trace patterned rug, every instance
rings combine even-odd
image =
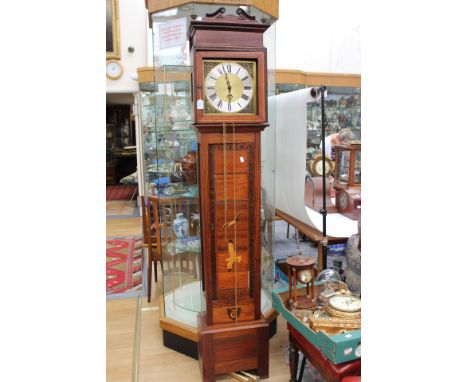
[[[136,237],[128,237],[106,238],[106,291],[108,298],[110,295],[121,298],[141,296],[145,294],[145,287],[146,281],[144,275],[145,264],[144,260],[143,243],[142,236]]]
[[[130,200],[133,195],[133,199],[135,199],[137,195],[137,190],[138,186],[133,184],[122,184],[118,185],[106,185],[106,200]]]

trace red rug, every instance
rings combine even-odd
[[[144,255],[143,254],[143,239],[140,237],[124,237],[120,238],[106,239],[106,291],[108,295],[133,291],[138,291],[143,289],[143,280],[142,275]]]
[[[138,186],[131,184],[125,184],[121,185],[106,185],[106,201],[113,200],[129,200],[133,197],[134,199],[137,195],[137,190]]]

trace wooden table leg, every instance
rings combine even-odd
[[[297,377],[298,357],[298,350],[291,341],[290,343],[289,354],[290,377],[290,382],[297,382],[296,375]]]
[[[298,380],[298,382],[301,382],[302,380],[303,375],[305,366],[305,363],[307,359],[306,358],[304,354],[302,361],[299,375]]]

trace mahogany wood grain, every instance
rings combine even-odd
[[[236,283],[238,288],[243,288],[247,289],[249,282],[248,278],[249,274],[248,271],[241,271],[237,270],[236,274],[232,271],[226,272],[218,272],[217,276],[218,280],[217,284],[219,289],[228,289],[232,290]]]
[[[268,335],[268,324],[264,319],[241,323],[243,325],[221,324],[210,326],[206,325],[206,319],[205,315],[199,315],[200,340],[199,343],[200,359],[200,365],[203,376],[203,381],[214,381],[216,375],[229,373],[239,371],[257,369],[257,373],[260,377],[264,378],[268,377],[269,356]]]
[[[231,155],[226,157],[226,173],[234,173],[234,164],[236,173],[248,173],[249,154],[248,150],[237,150],[237,155],[235,158]],[[218,156],[223,156],[223,152],[219,152],[215,153],[216,158],[215,159],[215,163],[214,172],[217,174],[224,174],[225,171],[224,166],[224,158],[218,158]],[[242,162],[240,158],[245,158]]]
[[[234,190],[235,192],[235,199],[238,201],[249,200],[248,189],[248,173],[241,173],[237,172],[234,174],[214,175],[215,184],[214,185],[215,193],[215,197],[217,201],[234,200]]]

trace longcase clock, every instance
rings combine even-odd
[[[193,78],[194,112],[199,148],[199,173],[203,277],[203,287],[207,311],[200,315],[198,324],[200,333],[199,351],[203,381],[214,381],[216,375],[238,371],[256,369],[261,377],[268,377],[268,324],[261,314],[260,300],[261,284],[260,274],[261,248],[260,223],[260,133],[267,126],[266,77],[266,50],[263,46],[263,33],[269,26],[260,23],[239,8],[236,15],[225,15],[222,7],[216,12],[208,15],[200,21],[192,21],[190,31],[190,44],[194,65]]]

